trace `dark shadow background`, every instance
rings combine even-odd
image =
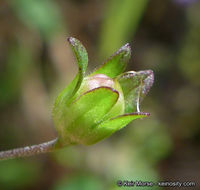
[[[95,145],[86,147],[82,146],[70,147],[55,153],[35,156],[26,158],[0,162],[0,190],[16,190],[20,189],[39,190],[47,189],[54,190],[101,190],[106,189],[110,190],[123,189],[116,186],[117,180],[167,181],[196,182],[196,188],[189,187],[185,189],[199,189],[200,163],[200,44],[200,0],[122,0],[54,0],[24,0],[12,1],[0,0],[0,151],[27,145],[39,143],[55,138],[56,134],[51,119],[51,111],[55,97],[74,77],[77,70],[74,58],[66,40],[68,36],[76,37],[85,45],[89,54],[89,73],[114,52],[127,42],[131,43],[132,51],[132,57],[127,70],[136,70],[152,69],[155,74],[155,84],[141,106],[142,111],[150,112],[152,116],[147,119],[132,122],[129,126]],[[155,186],[150,188],[124,188],[127,189],[168,189]]]

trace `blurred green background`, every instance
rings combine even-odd
[[[78,38],[87,48],[89,55],[89,70],[91,71],[125,43],[130,42],[132,49],[132,57],[127,70],[136,70],[152,69],[155,74],[155,84],[141,106],[142,111],[151,112],[151,118],[135,121],[109,138],[92,146],[75,146],[60,150],[54,153],[0,162],[0,190],[42,190],[46,189],[55,190],[115,190],[124,188],[116,186],[117,180],[168,181],[196,181],[196,189],[200,189],[200,67],[200,0],[122,0],[21,0],[0,0],[0,150],[4,150],[27,145],[36,144],[55,138],[56,134],[51,119],[51,111],[55,97],[74,77],[77,70],[73,55],[65,39],[70,36]],[[157,187],[144,187],[136,188],[130,187],[124,189],[166,189]]]

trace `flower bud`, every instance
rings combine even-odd
[[[79,68],[79,72],[75,78],[59,95],[56,100],[52,114],[53,114],[53,118],[58,134],[58,141],[57,146],[64,146],[70,144],[81,144],[88,145],[93,144],[109,136],[113,133],[124,127],[134,119],[146,117],[150,113],[134,112],[138,107],[141,100],[148,91],[143,89],[149,89],[153,83],[153,72],[151,71],[130,72],[121,74],[123,72],[130,57],[130,46],[127,44],[121,48],[112,56],[98,69],[88,76],[85,75],[88,60],[87,53],[83,45],[79,41],[74,38],[69,38],[68,40],[76,57]]]
[[[149,113],[140,112],[139,106],[142,100],[152,86],[154,80],[154,76],[152,70],[138,71],[140,72],[131,71],[124,73],[123,72],[130,57],[130,48],[128,44],[122,47],[106,61],[103,65],[88,76],[85,75],[88,63],[88,57],[87,52],[82,44],[77,39],[70,37],[68,40],[75,55],[77,60],[78,69],[78,73],[72,82],[60,93],[56,99],[52,113],[53,120],[58,134],[56,139],[40,144],[0,152],[0,160],[4,159],[28,156],[51,151],[57,148],[73,144],[78,144],[91,145],[109,136],[124,127],[132,121],[138,118],[149,116]]]

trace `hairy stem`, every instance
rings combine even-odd
[[[0,160],[4,160],[14,158],[24,157],[38,154],[43,153],[50,152],[54,150],[55,149],[55,145],[58,139],[56,137],[56,139],[36,145],[27,146],[22,148],[18,148],[5,151],[1,151],[0,154]]]

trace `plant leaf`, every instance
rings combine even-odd
[[[92,128],[100,122],[103,118],[111,109],[116,103],[118,99],[119,95],[119,93],[113,89],[109,87],[101,87],[97,88],[87,92],[81,96],[67,108],[66,107],[66,111],[62,116],[65,121],[64,126],[66,127],[62,127],[62,131],[61,132],[58,128],[59,134],[64,135],[62,139],[66,139],[70,140],[70,143],[74,143],[87,144],[88,138],[88,137],[92,132]]]
[[[127,125],[132,121],[139,118],[143,118],[148,116],[151,114],[142,112],[138,113],[138,112],[136,113],[132,113],[121,115],[103,122],[97,126],[95,128],[95,134],[94,134],[88,138],[90,138],[91,145],[109,136],[115,132],[119,130]]]
[[[131,49],[128,43],[127,44],[123,46],[116,52],[106,61],[104,63],[101,67],[92,73],[91,76],[97,74],[104,74],[111,78],[113,78],[117,76],[122,73],[125,69],[128,61],[129,61],[131,54]]]
[[[122,88],[125,100],[125,113],[130,113],[136,111],[136,107],[137,108],[139,112],[139,105],[145,96],[149,91],[154,81],[154,75],[152,70],[146,70],[137,72],[132,71],[125,73],[124,73],[117,78]]]

